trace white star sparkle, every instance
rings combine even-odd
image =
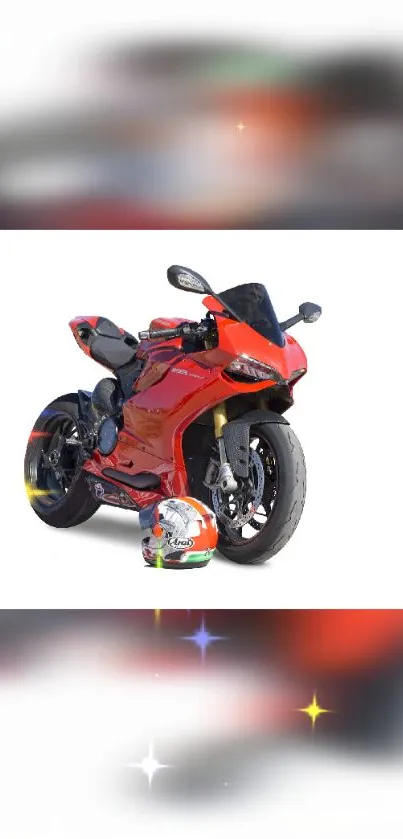
[[[154,754],[154,745],[152,741],[150,741],[148,753],[139,763],[134,763],[128,764],[128,768],[136,768],[141,770],[148,779],[149,787],[151,789],[153,779],[158,770],[165,768],[170,768],[170,765],[160,763]]]

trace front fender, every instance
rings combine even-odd
[[[250,426],[268,423],[289,424],[288,420],[282,415],[270,410],[254,410],[249,412],[223,426],[223,434],[227,456],[232,469],[235,475],[244,478],[248,478],[249,468],[249,444]]]

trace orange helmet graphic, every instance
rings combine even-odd
[[[198,500],[190,497],[168,498],[157,504],[152,512],[151,523],[151,534],[142,540],[143,555],[146,562],[152,566],[173,568],[200,567],[206,565],[211,558],[217,543],[218,533],[215,515],[211,510]]]

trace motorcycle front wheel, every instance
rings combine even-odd
[[[218,551],[232,561],[242,564],[257,564],[265,562],[279,552],[288,543],[300,520],[304,506],[306,491],[306,471],[304,454],[298,438],[289,425],[280,423],[265,423],[250,428],[249,471],[248,479],[238,479],[238,490],[232,494],[225,494],[218,488],[210,492],[209,504],[216,514],[219,531]]]

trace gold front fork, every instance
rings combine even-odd
[[[228,421],[225,403],[221,402],[213,408],[214,424],[215,437],[218,439],[222,437],[222,431],[224,426]]]
[[[219,453],[220,465],[216,481],[215,486],[219,486],[224,493],[232,493],[236,491],[238,484],[235,478],[230,464],[228,461],[223,433],[223,429],[228,421],[225,403],[221,402],[217,406],[213,408],[214,424],[214,429]]]

